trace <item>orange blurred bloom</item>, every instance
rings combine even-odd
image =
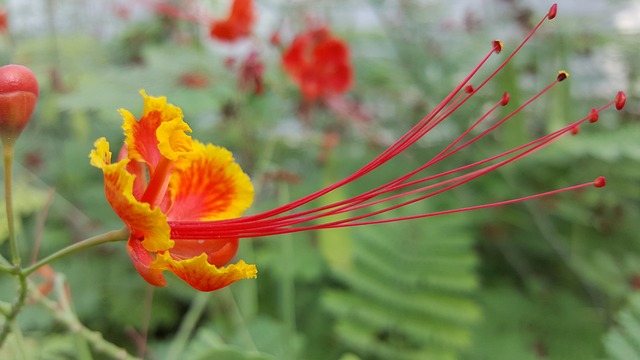
[[[332,35],[326,26],[306,31],[296,36],[290,46],[284,53],[282,57],[283,67],[290,77],[299,87],[305,99],[313,100],[335,94],[342,94],[350,88],[353,82],[353,76],[348,47],[342,40]]]
[[[206,221],[227,219],[237,217],[252,204],[253,188],[249,178],[234,160],[231,153],[224,148],[197,142],[185,133],[192,131],[183,120],[181,109],[168,103],[164,97],[151,97],[141,90],[144,101],[144,112],[138,121],[128,110],[120,109],[124,122],[125,144],[117,162],[112,164],[109,144],[105,138],[98,139],[90,156],[92,165],[103,170],[106,197],[116,213],[128,227],[131,234],[126,247],[134,265],[142,277],[152,285],[165,286],[163,271],[167,270],[174,273],[194,288],[203,291],[211,291],[221,288],[241,279],[256,277],[257,271],[254,265],[248,265],[244,261],[224,267],[237,253],[238,238],[191,239],[185,240],[171,236],[168,221]]]
[[[228,42],[232,42],[250,35],[256,17],[252,0],[234,0],[229,14],[226,19],[218,20],[213,21],[210,28],[210,36],[221,41]]]
[[[4,33],[8,31],[8,14],[7,12],[1,4],[0,7],[0,34]]]

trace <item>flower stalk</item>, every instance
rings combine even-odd
[[[6,215],[8,234],[8,238],[10,249],[12,263],[14,267],[20,267],[21,260],[15,230],[15,223],[13,207],[12,184],[12,172],[14,152],[14,145],[10,142],[3,142],[3,153],[4,175],[4,185],[5,199]]]
[[[50,255],[30,266],[22,270],[21,273],[27,276],[29,275],[41,267],[50,263],[58,259],[79,251],[107,243],[111,242],[124,241],[129,237],[129,230],[126,228],[121,228],[123,229],[111,231],[77,242]]]

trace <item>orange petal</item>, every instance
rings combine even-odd
[[[189,240],[177,239],[174,246],[171,250],[171,253],[174,258],[181,259],[185,259],[192,258],[205,252],[208,255],[207,260],[210,264],[217,266],[224,266],[234,257],[238,249],[239,239],[219,239],[197,240]]]
[[[242,259],[238,263],[219,268],[207,262],[207,255],[203,253],[200,256],[185,260],[176,260],[172,258],[168,251],[157,256],[155,261],[151,265],[151,269],[168,270],[174,273],[194,288],[201,291],[211,291],[219,289],[239,280],[257,277],[257,270],[255,265],[246,264]]]
[[[235,162],[231,153],[226,149],[209,144],[205,145],[194,141],[193,150],[189,155],[176,161],[170,180],[169,189],[172,199],[172,206],[167,214],[170,220],[217,220],[238,217],[250,206],[253,200],[254,190],[249,178]]]
[[[126,168],[128,173],[135,175],[135,178],[133,188],[133,194],[135,198],[139,200],[144,193],[148,182],[147,177],[146,169],[143,162],[133,160],[128,163]],[[128,152],[127,148],[125,144],[123,144],[118,154],[118,162],[124,159],[128,159]]]
[[[157,144],[159,144],[156,132],[162,123],[183,118],[181,109],[177,107],[167,103],[166,97],[150,97],[142,89],[140,92],[144,100],[144,110],[139,122],[132,113],[124,109],[119,110],[124,119],[123,128],[126,139],[125,141],[129,154],[129,158],[139,161],[143,161],[148,164],[150,172],[153,172],[162,156]]]
[[[142,244],[148,251],[163,251],[172,247],[174,243],[170,238],[170,228],[167,222],[167,218],[158,207],[151,209],[149,204],[136,200],[133,194],[133,187],[135,176],[129,173],[126,169],[129,159],[125,159],[111,165],[111,153],[109,149],[109,144],[103,137],[95,141],[95,148],[90,155],[92,165],[102,169],[104,177],[105,196],[116,213],[128,227],[133,235],[138,238],[143,238]]]
[[[134,266],[141,276],[150,284],[156,286],[165,286],[166,282],[161,270],[156,269],[149,266],[154,260],[154,257],[145,249],[141,245],[140,240],[131,235],[127,245],[127,250]]]

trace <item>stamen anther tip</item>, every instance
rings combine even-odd
[[[494,40],[492,43],[494,52],[497,54],[501,52],[503,48],[503,43],[499,40]]]
[[[557,4],[553,4],[550,8],[548,13],[547,16],[548,19],[551,20],[555,18],[557,14]]]
[[[620,110],[624,108],[626,101],[626,95],[623,91],[619,91],[616,96],[615,101],[615,106],[617,110]]]
[[[596,108],[592,108],[589,114],[589,122],[594,123],[598,121],[599,117],[599,113],[597,109]]]
[[[560,72],[559,70],[557,77],[557,81],[560,82],[565,80],[569,77],[569,73],[563,70],[561,70]]]
[[[600,188],[605,186],[606,184],[606,179],[604,176],[600,176],[596,178],[593,183],[596,188]]]
[[[510,98],[510,94],[507,92],[505,92],[502,97],[500,104],[503,106],[506,106],[509,102]]]

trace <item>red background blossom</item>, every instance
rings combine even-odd
[[[0,7],[0,35],[8,30],[8,14],[7,12],[1,4]]]
[[[340,39],[333,36],[325,26],[307,31],[296,36],[291,45],[284,53],[282,59],[284,69],[299,87],[305,99],[312,100],[334,94],[341,94],[347,91],[352,84],[352,68],[350,62],[349,50],[346,44]]]
[[[249,36],[256,18],[252,0],[234,0],[228,18],[221,20],[215,20],[211,25],[210,32],[210,36],[221,41],[232,42],[244,37]]]

